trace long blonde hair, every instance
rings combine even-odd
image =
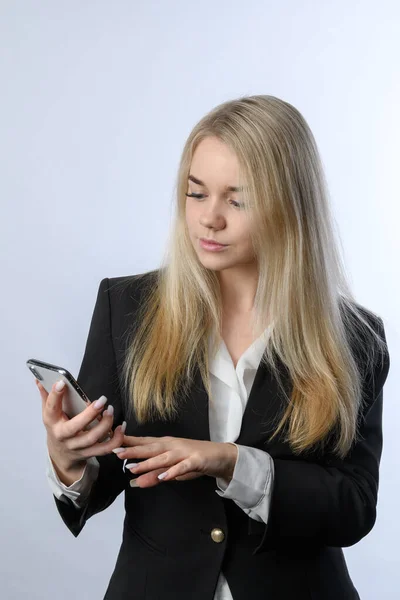
[[[176,183],[176,213],[170,233],[170,239],[160,268],[152,272],[151,284],[143,294],[127,348],[123,372],[125,395],[138,423],[157,418],[166,420],[179,414],[179,398],[189,392],[197,366],[211,400],[211,391],[208,369],[208,335],[211,329],[216,333],[213,348],[214,353],[221,340],[222,303],[217,273],[202,266],[195,252],[187,230],[185,210],[188,174],[194,150],[204,137],[215,136],[235,152],[240,168],[239,185],[245,185],[243,199],[248,216],[253,221],[252,238],[259,269],[258,285],[254,302],[254,331],[262,331],[274,320],[262,361],[271,368],[279,381],[277,358],[287,367],[293,387],[284,412],[270,439],[286,428],[286,439],[294,452],[298,454],[326,441],[333,430],[338,431],[333,451],[343,458],[357,436],[358,420],[363,401],[362,386],[363,373],[355,359],[352,344],[362,336],[366,371],[374,363],[376,349],[384,350],[384,341],[371,325],[367,310],[356,303],[348,286],[335,238],[334,222],[330,213],[327,186],[314,136],[301,113],[290,104],[273,96],[256,95],[224,102],[205,115],[192,130],[183,148]],[[132,277],[139,283],[146,273]]]

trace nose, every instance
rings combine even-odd
[[[203,205],[203,211],[200,218],[200,224],[207,228],[217,229],[221,229],[225,226],[226,220],[217,203],[209,203],[207,206]]]

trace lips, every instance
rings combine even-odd
[[[207,244],[217,246],[226,246],[226,244],[222,244],[210,239],[204,238],[200,238],[201,240],[202,241]]]

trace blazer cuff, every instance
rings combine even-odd
[[[262,500],[270,487],[273,475],[273,461],[271,456],[265,451],[252,447],[235,444],[238,450],[238,455],[231,481],[229,482],[221,478],[216,478],[216,482],[219,489],[214,491],[223,498],[228,498],[234,500],[244,508],[254,509]]]

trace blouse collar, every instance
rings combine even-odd
[[[259,365],[266,346],[268,337],[270,333],[272,325],[269,325],[262,333],[245,351],[240,357],[238,361],[235,369],[232,358],[223,339],[222,340],[215,356],[211,357],[211,346],[213,339],[213,332],[209,337],[209,371],[228,385],[235,387],[238,378],[243,380],[246,372],[256,371]]]

